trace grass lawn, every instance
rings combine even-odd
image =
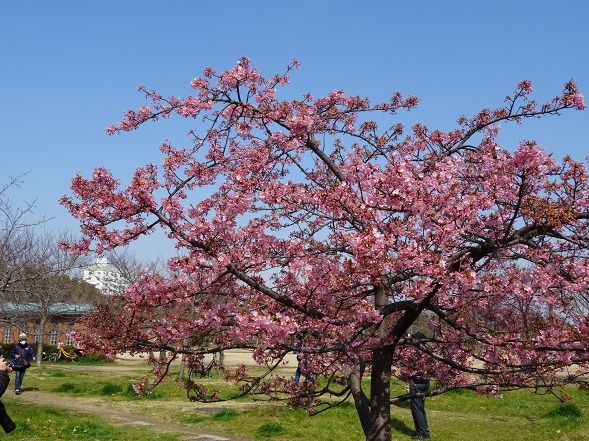
[[[246,440],[298,441],[303,440],[360,441],[364,439],[353,405],[349,403],[327,412],[311,417],[302,410],[288,408],[282,404],[245,399],[215,404],[192,403],[187,400],[184,391],[172,378],[160,387],[149,397],[136,397],[130,391],[131,384],[142,379],[150,368],[145,364],[120,360],[111,364],[99,365],[84,365],[61,362],[32,368],[27,373],[24,384],[25,393],[17,398],[8,390],[3,399],[9,412],[18,425],[18,430],[0,439],[29,440],[131,440],[142,439],[159,441],[180,440],[187,436],[176,433],[157,433],[148,427],[117,427],[101,409],[130,412],[157,420],[181,423],[200,431],[227,437],[234,435]],[[554,397],[534,394],[528,390],[505,393],[502,398],[488,398],[465,390],[426,399],[426,408],[433,440],[446,441],[476,440],[481,441],[589,441],[589,391],[569,387],[565,392],[572,397],[569,406],[560,406]],[[413,424],[407,402],[392,408],[393,440],[409,440],[413,432]],[[55,398],[55,405],[39,405],[23,400],[27,389],[48,393]],[[59,402],[90,403],[96,407],[96,415],[60,409]],[[204,381],[214,384],[222,384],[218,375]],[[395,391],[403,391],[403,384],[396,383],[392,386]]]

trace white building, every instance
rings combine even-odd
[[[103,294],[110,295],[120,294],[124,291],[128,284],[128,282],[117,268],[109,264],[107,258],[103,257],[98,257],[95,265],[90,265],[83,270],[83,279],[84,281],[93,285]]]

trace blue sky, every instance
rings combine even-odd
[[[69,191],[69,180],[79,171],[88,176],[95,166],[107,166],[124,182],[137,165],[161,161],[157,147],[165,137],[188,145],[185,127],[169,122],[150,125],[137,132],[110,137],[103,132],[106,126],[121,119],[122,112],[146,103],[136,89],[142,84],[168,95],[185,96],[191,92],[189,82],[207,66],[220,70],[231,67],[239,57],[246,56],[266,75],[282,72],[293,57],[301,63],[301,69],[293,74],[286,98],[309,92],[318,97],[336,88],[384,101],[395,91],[420,96],[421,105],[411,116],[435,129],[450,130],[459,114],[471,115],[484,107],[495,107],[524,79],[532,80],[539,102],[557,95],[567,80],[574,78],[589,101],[589,3],[578,1],[465,1],[352,1],[346,0],[248,1],[144,0],[58,1],[0,2],[0,184],[12,176],[27,172],[22,188],[10,193],[13,204],[36,199],[36,215],[52,218],[46,228],[75,231],[77,225],[56,201]],[[589,155],[589,112],[568,111],[559,118],[550,118],[507,129],[501,139],[507,148],[524,139],[534,139],[558,157],[569,154],[580,160]],[[161,253],[168,245],[154,238],[139,246],[142,251]]]

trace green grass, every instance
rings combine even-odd
[[[211,419],[215,421],[228,421],[232,419],[233,419],[239,415],[239,412],[236,410],[231,408],[227,408],[219,411],[212,414]]]
[[[581,418],[583,414],[582,409],[577,405],[573,403],[564,403],[559,405],[554,409],[547,414],[548,417],[561,418],[571,418],[569,419]]]
[[[102,395],[112,395],[119,394],[123,392],[123,387],[119,384],[107,383],[103,385],[101,392]]]
[[[226,436],[239,435],[241,439],[283,441],[315,439],[333,441],[363,441],[364,437],[353,404],[348,403],[310,418],[304,410],[289,408],[281,403],[260,400],[244,399],[222,403],[192,403],[187,400],[186,393],[174,379],[175,373],[152,394],[144,397],[137,397],[132,390],[132,384],[143,379],[150,367],[138,363],[133,369],[119,370],[117,362],[110,366],[88,366],[72,369],[65,365],[53,365],[29,371],[24,386],[56,394],[56,403],[67,397],[98,400],[155,418],[186,424],[199,431]],[[570,402],[561,405],[552,395],[537,395],[524,390],[505,393],[501,398],[487,398],[466,389],[426,399],[426,408],[433,440],[438,441],[562,441],[584,441],[589,439],[589,391],[568,388],[560,392],[570,395]],[[9,436],[14,439],[52,440],[69,439],[93,440],[126,439],[180,440],[179,436],[151,433],[149,428],[123,428],[110,425],[99,417],[62,416],[56,409],[26,404],[9,395],[4,401],[20,428]],[[413,433],[413,423],[407,402],[392,406],[393,441],[409,440]],[[202,381],[221,390],[222,395],[229,396],[235,392],[233,386],[223,383],[218,375]],[[404,392],[404,384],[397,382],[392,384],[392,394]]]
[[[1,439],[22,440],[31,440],[48,441],[53,440],[126,441],[134,441],[141,439],[160,441],[176,441],[181,439],[178,434],[161,434],[155,433],[144,427],[116,427],[97,417],[88,417],[84,415],[74,414],[61,408],[50,406],[32,406],[24,401],[10,398],[3,400],[11,417],[17,424],[17,430]]]
[[[279,421],[268,421],[258,428],[255,434],[261,438],[273,438],[285,434],[287,430],[283,423]]]
[[[62,393],[76,393],[79,391],[78,387],[74,384],[67,382],[60,385],[52,390],[53,392]]]

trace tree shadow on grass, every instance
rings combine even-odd
[[[393,432],[409,435],[413,435],[415,432],[414,428],[409,427],[402,421],[396,418],[391,418],[391,427]]]
[[[413,427],[410,427],[401,420],[397,418],[392,417],[391,420],[392,431],[401,434],[410,435],[408,436],[414,435],[415,431]],[[406,400],[391,404],[397,408],[401,409],[406,410],[410,412],[410,400]]]

